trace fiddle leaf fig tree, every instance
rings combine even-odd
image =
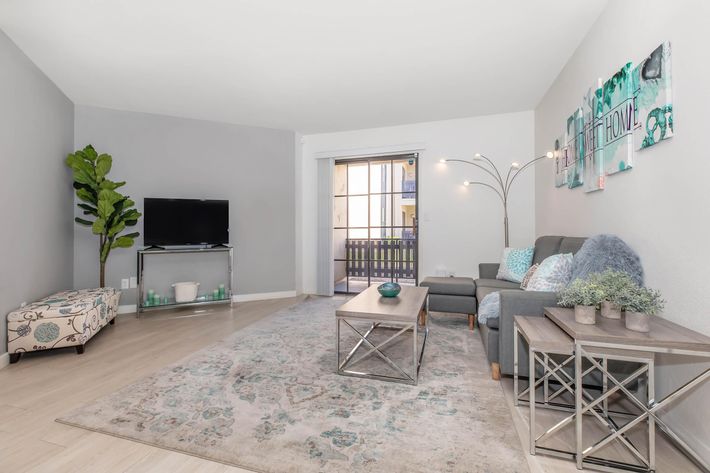
[[[80,224],[91,227],[93,233],[99,237],[100,286],[105,287],[105,270],[107,258],[112,249],[119,248],[128,248],[132,246],[139,235],[138,231],[120,234],[129,227],[135,226],[142,214],[134,208],[135,201],[115,190],[123,186],[126,182],[115,182],[106,177],[112,166],[112,157],[107,154],[98,154],[92,146],[88,145],[83,150],[79,150],[67,156],[66,163],[73,171],[73,186],[80,201],[77,205],[83,212],[84,218],[76,217],[75,221]]]

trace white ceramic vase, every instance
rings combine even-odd
[[[606,318],[613,319],[621,319],[621,308],[617,305],[612,302],[608,301],[604,301],[601,305],[601,316]]]
[[[575,320],[577,323],[589,325],[595,324],[596,312],[596,306],[591,306],[575,305],[574,310]]]
[[[650,317],[648,314],[630,311],[625,311],[625,325],[627,329],[639,332],[643,332],[645,333],[650,331]]]

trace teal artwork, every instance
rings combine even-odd
[[[555,186],[559,188],[567,184],[567,158],[568,150],[564,138],[562,136],[555,140],[554,148],[554,152]]]
[[[600,78],[597,85],[590,88],[584,98],[582,110],[583,110],[583,140],[584,162],[584,176],[583,183],[585,192],[592,192],[604,189],[604,158],[602,134],[603,126],[603,119],[602,84]]]
[[[636,116],[634,103],[633,76],[632,63],[628,63],[604,83],[602,95],[603,103],[603,126],[602,130],[604,165],[604,173],[608,175],[631,169],[633,165],[633,135],[636,124]]]
[[[567,184],[570,189],[578,187],[583,184],[584,174],[584,126],[583,113],[580,107],[567,119],[566,140],[566,144],[568,149],[567,160]]]
[[[671,88],[671,48],[669,42],[665,42],[658,47],[634,69],[633,77],[637,119],[637,126],[634,132],[634,143],[636,149],[641,150],[673,136],[673,112]]]
[[[674,123],[671,82],[671,44],[666,41],[659,46],[635,68],[630,61],[603,83],[601,79],[584,94],[581,108],[577,109],[567,118],[565,131],[562,137],[556,140],[553,153],[555,188],[567,185],[570,189],[582,186],[585,192],[593,192],[604,189],[609,175],[632,169],[635,150],[642,150],[674,136]]]

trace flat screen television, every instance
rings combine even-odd
[[[213,245],[229,244],[229,202],[224,200],[177,199],[158,198],[144,198],[144,245],[149,246]]]

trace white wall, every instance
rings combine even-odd
[[[637,63],[663,41],[671,40],[673,55],[673,79],[675,137],[636,154],[634,170],[609,177],[606,190],[587,195],[580,189],[554,189],[552,168],[538,169],[536,180],[536,230],[538,235],[554,233],[580,235],[611,233],[619,235],[638,251],[645,267],[647,284],[661,290],[669,302],[664,317],[710,335],[710,286],[707,275],[710,257],[706,249],[710,232],[710,214],[705,180],[710,174],[707,143],[710,103],[707,21],[710,17],[710,1],[619,0],[609,4],[535,111],[535,142],[538,153],[544,151],[563,130],[566,117],[579,105],[586,90],[598,77],[607,78],[629,59]],[[668,414],[675,427],[710,460],[710,384],[688,397]],[[702,366],[675,358],[665,360],[658,372],[657,385],[664,392],[700,370]]]
[[[71,173],[64,163],[65,155],[73,150],[73,104],[30,60],[4,33],[0,31],[0,146],[0,202],[2,206],[0,240],[0,368],[6,360],[6,314],[15,309],[24,301],[30,302],[60,290],[72,289],[72,260],[73,222]]]
[[[459,275],[477,276],[479,262],[498,262],[503,246],[502,208],[497,196],[484,187],[463,187],[462,182],[467,178],[485,179],[483,172],[463,164],[440,164],[439,159],[443,157],[471,159],[476,152],[484,153],[505,169],[513,161],[527,161],[533,157],[533,112],[522,112],[381,128],[304,136],[302,154],[297,165],[302,178],[297,211],[300,215],[302,232],[298,235],[302,270],[300,291],[312,294],[316,289],[316,156],[381,154],[386,148],[392,154],[421,147],[419,154],[420,277],[435,274],[437,267],[443,266]],[[511,245],[531,245],[534,237],[534,173],[529,171],[517,179],[510,203]]]

